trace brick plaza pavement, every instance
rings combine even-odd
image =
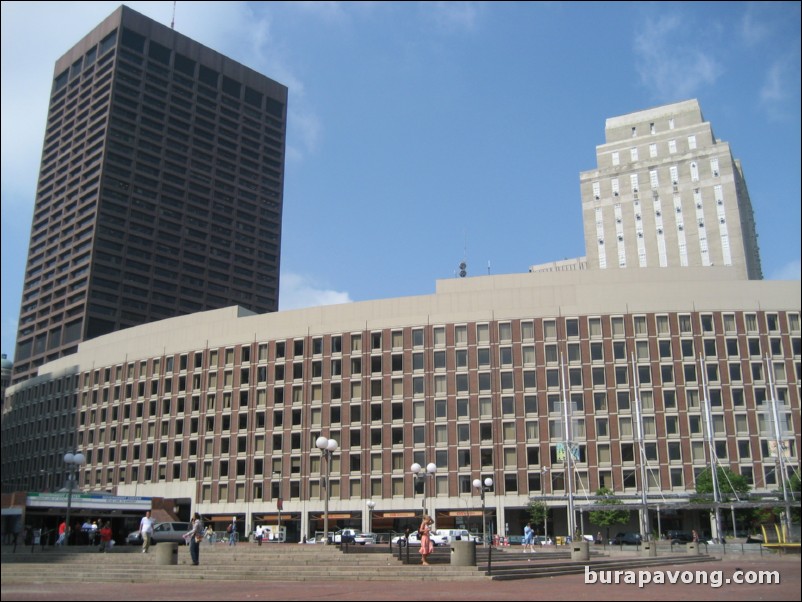
[[[724,581],[738,571],[778,571],[781,583],[769,585],[729,583],[716,588],[703,584],[648,585],[643,588],[633,585],[586,584],[584,574],[526,580],[473,582],[463,585],[458,582],[395,581],[313,582],[247,582],[177,581],[173,583],[107,583],[2,585],[0,600],[43,601],[113,600],[118,601],[141,600],[199,600],[271,600],[350,600],[355,602],[365,600],[439,601],[448,600],[470,601],[573,600],[725,600],[729,602],[760,600],[800,600],[801,577],[799,555],[782,557],[728,557],[722,561],[697,565],[666,566],[659,570],[686,572],[700,571],[708,576],[717,571]],[[179,567],[179,570],[192,570],[196,567]],[[652,576],[659,569],[648,569]]]

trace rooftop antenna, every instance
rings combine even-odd
[[[174,29],[175,18],[176,4],[177,2],[174,0],[173,4],[173,8],[171,24],[171,29]]]
[[[462,279],[467,276],[467,265],[466,261],[467,253],[467,233],[465,233],[465,239],[464,248],[463,261],[459,265],[459,275]]]

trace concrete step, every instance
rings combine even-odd
[[[280,571],[273,568],[265,568],[261,570],[235,570],[229,567],[222,570],[214,570],[202,563],[201,566],[175,566],[158,569],[129,566],[107,567],[94,567],[90,570],[78,568],[53,574],[52,567],[29,565],[17,565],[9,569],[4,568],[0,580],[3,584],[18,583],[63,583],[88,581],[99,582],[134,583],[146,580],[153,582],[184,580],[237,581],[257,581],[261,582],[282,581],[394,581],[412,579],[430,581],[469,581],[473,579],[486,580],[485,576],[473,570],[467,571],[458,571],[435,567],[403,567],[386,567],[382,570],[349,570],[339,567],[321,568],[305,571],[286,570]]]
[[[522,564],[494,565],[489,575],[494,580],[530,579],[584,573],[587,567],[591,570],[629,570],[652,567],[664,567],[668,565],[695,564],[719,560],[715,557],[705,556],[692,557],[688,555],[669,556],[665,555],[656,557],[628,558],[621,557],[586,561],[573,561],[540,563],[535,561]],[[478,567],[483,570],[488,567]]]
[[[344,553],[335,547],[313,546],[263,546],[201,547],[201,567],[191,566],[188,548],[178,548],[177,566],[159,564],[162,554],[154,549],[148,554],[122,548],[103,554],[89,548],[72,548],[11,554],[2,553],[2,583],[38,582],[42,583],[92,581],[112,582],[167,581],[184,579],[226,581],[351,581],[420,579],[436,581],[486,579],[475,567],[466,567],[403,565],[388,552],[362,554]],[[53,565],[59,565],[59,570],[53,571]]]
[[[421,579],[429,581],[454,581],[520,579],[582,573],[588,565],[592,570],[625,569],[672,564],[704,562],[713,559],[709,556],[665,555],[654,557],[618,556],[610,558],[594,556],[588,561],[570,561],[570,553],[535,554],[531,560],[521,554],[493,551],[491,567],[486,553],[477,554],[477,566],[460,567],[450,565],[450,549],[439,550],[429,558],[434,565],[426,567],[420,565],[420,554],[410,551],[410,564],[387,552],[345,553],[335,547],[321,546],[273,546],[201,547],[201,567],[191,567],[188,549],[183,547],[178,550],[177,565],[161,564],[163,553],[142,554],[139,550],[122,548],[103,554],[88,548],[71,548],[31,552],[2,553],[2,583],[53,583],[86,581],[123,582],[190,580],[234,581],[357,581]]]

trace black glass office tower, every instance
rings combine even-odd
[[[57,61],[55,68],[21,304],[13,383],[30,378],[43,363],[74,352],[79,342],[131,326],[179,315],[237,304],[258,313],[278,310],[287,95],[286,87],[126,7],[122,6]]]

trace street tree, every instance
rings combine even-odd
[[[615,509],[602,509],[589,512],[589,518],[592,524],[602,527],[606,527],[607,531],[607,539],[609,542],[610,536],[610,526],[629,523],[630,511],[623,509],[619,510]],[[614,492],[606,487],[602,487],[596,491],[597,500],[595,504],[608,506],[613,505],[623,505],[622,501],[615,497]]]
[[[548,508],[544,503],[538,500],[533,500],[528,504],[527,509],[533,528],[537,531],[539,526],[544,525],[548,514]]]

